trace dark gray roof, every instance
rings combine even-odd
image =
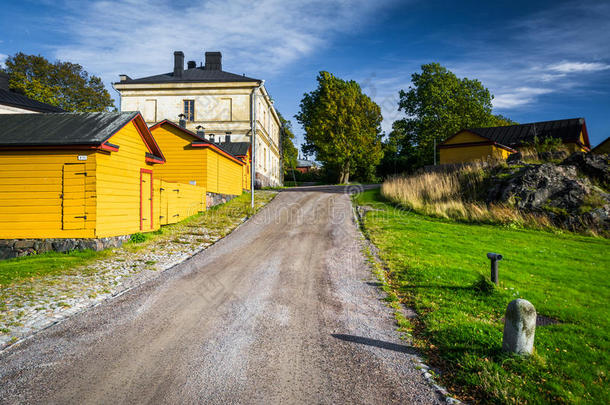
[[[138,115],[138,112],[90,112],[86,113],[23,114],[0,114],[0,146],[44,146],[67,145],[99,145],[109,138]]]
[[[510,147],[514,147],[533,142],[535,135],[540,139],[544,139],[549,137],[562,139],[563,142],[578,142],[582,130],[586,147],[590,147],[584,118],[574,118],[570,119],[547,121],[506,126],[479,128],[469,128],[467,131],[474,133],[502,145]]]
[[[203,67],[197,67],[195,68],[183,70],[181,77],[175,77],[172,72],[141,78],[135,79],[128,78],[115,84],[134,84],[182,82],[260,82],[260,80],[220,70],[208,70]]]
[[[301,159],[297,159],[297,162],[296,167],[302,168],[311,167],[315,166],[315,162],[314,162],[307,160]]]
[[[37,101],[15,92],[8,90],[4,89],[0,89],[0,104],[29,110],[39,112],[46,112],[51,113],[56,112],[65,112],[61,108]]]
[[[248,152],[250,146],[250,142],[221,142],[217,143],[223,150],[235,156],[246,156]]]

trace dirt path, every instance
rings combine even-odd
[[[437,395],[414,365],[411,350],[398,339],[390,312],[380,300],[381,296],[362,255],[349,199],[340,188],[309,188],[301,191],[283,192],[247,223],[217,244],[157,278],[119,297],[69,319],[0,354],[0,403],[412,403],[441,403]]]

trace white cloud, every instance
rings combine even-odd
[[[390,1],[344,0],[261,0],[254,2],[250,0],[195,0],[182,7],[171,1],[117,0],[67,3],[68,15],[65,21],[65,29],[74,42],[56,49],[57,58],[80,62],[90,71],[102,76],[106,80],[117,80],[118,73],[124,73],[137,77],[171,71],[173,62],[172,50],[184,50],[186,60],[202,61],[204,51],[223,51],[223,66],[226,70],[261,78],[280,71],[285,67],[315,52],[317,48],[328,46],[335,34],[354,30],[372,16],[374,11]]]
[[[8,55],[0,53],[0,68],[5,68],[5,62],[8,57]]]
[[[610,65],[604,63],[594,62],[574,62],[562,61],[562,62],[549,66],[549,70],[562,73],[594,72],[606,70],[610,69]]]
[[[507,90],[497,95],[492,102],[494,107],[500,109],[511,109],[529,104],[535,102],[537,97],[544,94],[548,94],[553,92],[553,90],[549,88],[540,88],[521,87],[513,89]]]

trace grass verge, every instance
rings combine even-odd
[[[190,217],[179,223],[165,226],[155,232],[133,234],[130,242],[124,244],[122,248],[131,251],[138,251],[161,239],[177,238],[183,233],[196,228],[204,228],[209,231],[224,236],[232,230],[231,225],[236,218],[241,218],[250,216],[273,198],[275,193],[255,193],[255,209],[250,208],[250,194],[244,194],[224,204],[213,207],[206,211]],[[44,277],[70,273],[96,260],[101,260],[112,255],[113,249],[98,252],[89,250],[81,251],[73,251],[66,253],[51,252],[43,254],[0,261],[0,287],[4,287],[25,281],[34,281]]]
[[[388,266],[387,277],[402,301],[415,309],[419,315],[414,326],[414,343],[426,353],[431,364],[443,370],[441,382],[460,398],[474,402],[497,403],[610,403],[610,396],[607,386],[609,355],[610,284],[606,276],[610,261],[607,256],[610,246],[609,240],[570,234],[554,234],[547,232],[481,224],[468,224],[424,216],[400,209],[382,199],[379,190],[371,190],[356,196],[356,204],[373,206],[375,210],[368,211],[363,220],[367,235],[378,248],[380,256]],[[509,355],[501,351],[504,312],[508,303],[515,298],[523,298],[532,302],[538,313],[554,323],[536,328],[535,355],[524,358]],[[481,280],[489,278],[489,262],[485,256],[488,251],[502,253],[505,258],[500,264],[500,286],[489,289]]]

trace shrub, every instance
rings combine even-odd
[[[130,236],[130,242],[135,243],[141,243],[145,241],[146,241],[147,238],[145,234],[138,232],[139,233],[135,233]]]

